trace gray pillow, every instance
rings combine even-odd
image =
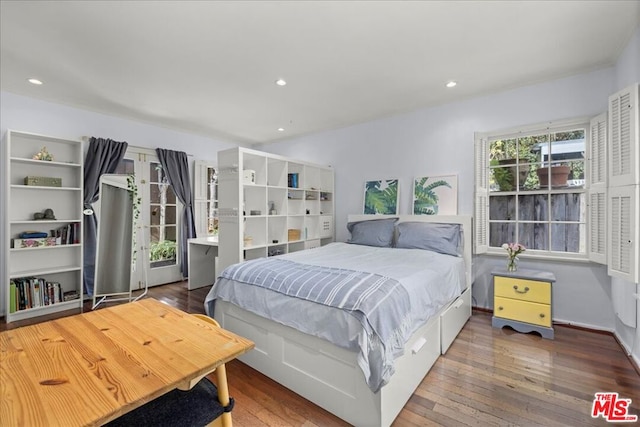
[[[462,241],[460,224],[433,223],[421,222],[403,222],[397,225],[398,231],[398,236],[396,246],[398,248],[423,249],[449,255],[458,256],[462,256]]]
[[[361,221],[348,223],[347,227],[351,234],[351,238],[348,243],[379,247],[392,247],[393,243],[394,230],[394,226],[398,218],[385,218],[385,219]]]

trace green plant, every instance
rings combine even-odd
[[[140,211],[141,197],[139,196],[137,184],[136,184],[134,175],[127,175],[127,186],[132,203],[133,217],[132,244],[132,268],[134,267],[136,262],[137,256],[137,249],[136,238],[138,223],[140,216]]]
[[[515,188],[514,177],[509,167],[497,167],[492,169],[493,173],[493,179],[495,183],[498,187],[500,191],[511,191]],[[490,162],[491,166],[498,166],[500,162],[496,159],[492,159]]]
[[[176,250],[177,246],[176,242],[168,240],[164,240],[156,242],[152,242],[150,246],[150,251],[149,255],[151,261],[171,260],[176,258]]]
[[[438,213],[438,196],[434,190],[439,187],[444,186],[451,188],[450,184],[443,180],[435,181],[425,186],[425,185],[429,177],[422,177],[419,181],[415,181],[414,188],[414,214],[421,214],[434,215]]]

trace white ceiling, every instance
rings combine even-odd
[[[5,1],[0,1],[0,89],[6,91],[239,143],[269,142],[344,126],[613,65],[640,22],[640,1],[287,1]],[[37,87],[26,82],[32,76],[46,83]],[[449,79],[460,82],[453,90],[444,87]],[[282,77],[289,83],[281,88],[273,82]]]

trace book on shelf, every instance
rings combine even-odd
[[[51,305],[69,300],[63,298],[63,289],[59,282],[51,282],[43,278],[29,277],[11,279],[10,285],[10,313],[17,311],[33,308],[37,308]],[[75,293],[76,297],[71,299],[78,299],[78,292],[74,290],[69,293]],[[16,310],[11,311],[12,307]]]
[[[10,299],[9,304],[9,311],[10,313],[14,313],[17,309],[18,306],[17,301],[18,296],[17,293],[17,288],[14,280],[10,280],[10,291],[9,295]]]

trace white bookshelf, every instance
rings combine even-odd
[[[3,139],[2,208],[1,240],[3,245],[1,262],[2,292],[2,306],[8,323],[15,321],[81,307],[82,293],[83,189],[83,146],[81,141],[70,140],[23,132],[8,130]],[[34,278],[43,279],[42,283],[58,283],[62,292],[76,290],[80,298],[74,300],[49,303],[42,298],[37,301],[32,298],[31,308],[19,309],[19,302],[12,311],[11,282],[23,278]],[[14,241],[21,233],[29,231],[44,232],[51,236],[51,232],[68,226],[75,227],[75,239],[67,243],[60,242],[53,246],[27,247],[14,247]],[[61,187],[25,185],[26,176],[61,178]],[[44,146],[53,157],[53,161],[34,160],[33,156],[40,151]],[[34,219],[34,213],[42,213],[46,209],[52,209],[56,219]]]
[[[222,269],[232,264],[245,260],[288,253],[320,246],[334,241],[334,173],[332,168],[245,148],[235,148],[218,152],[219,180],[219,214],[220,218],[219,255],[219,268]],[[290,182],[289,174],[297,174],[297,182]],[[245,180],[245,172],[254,179]]]

